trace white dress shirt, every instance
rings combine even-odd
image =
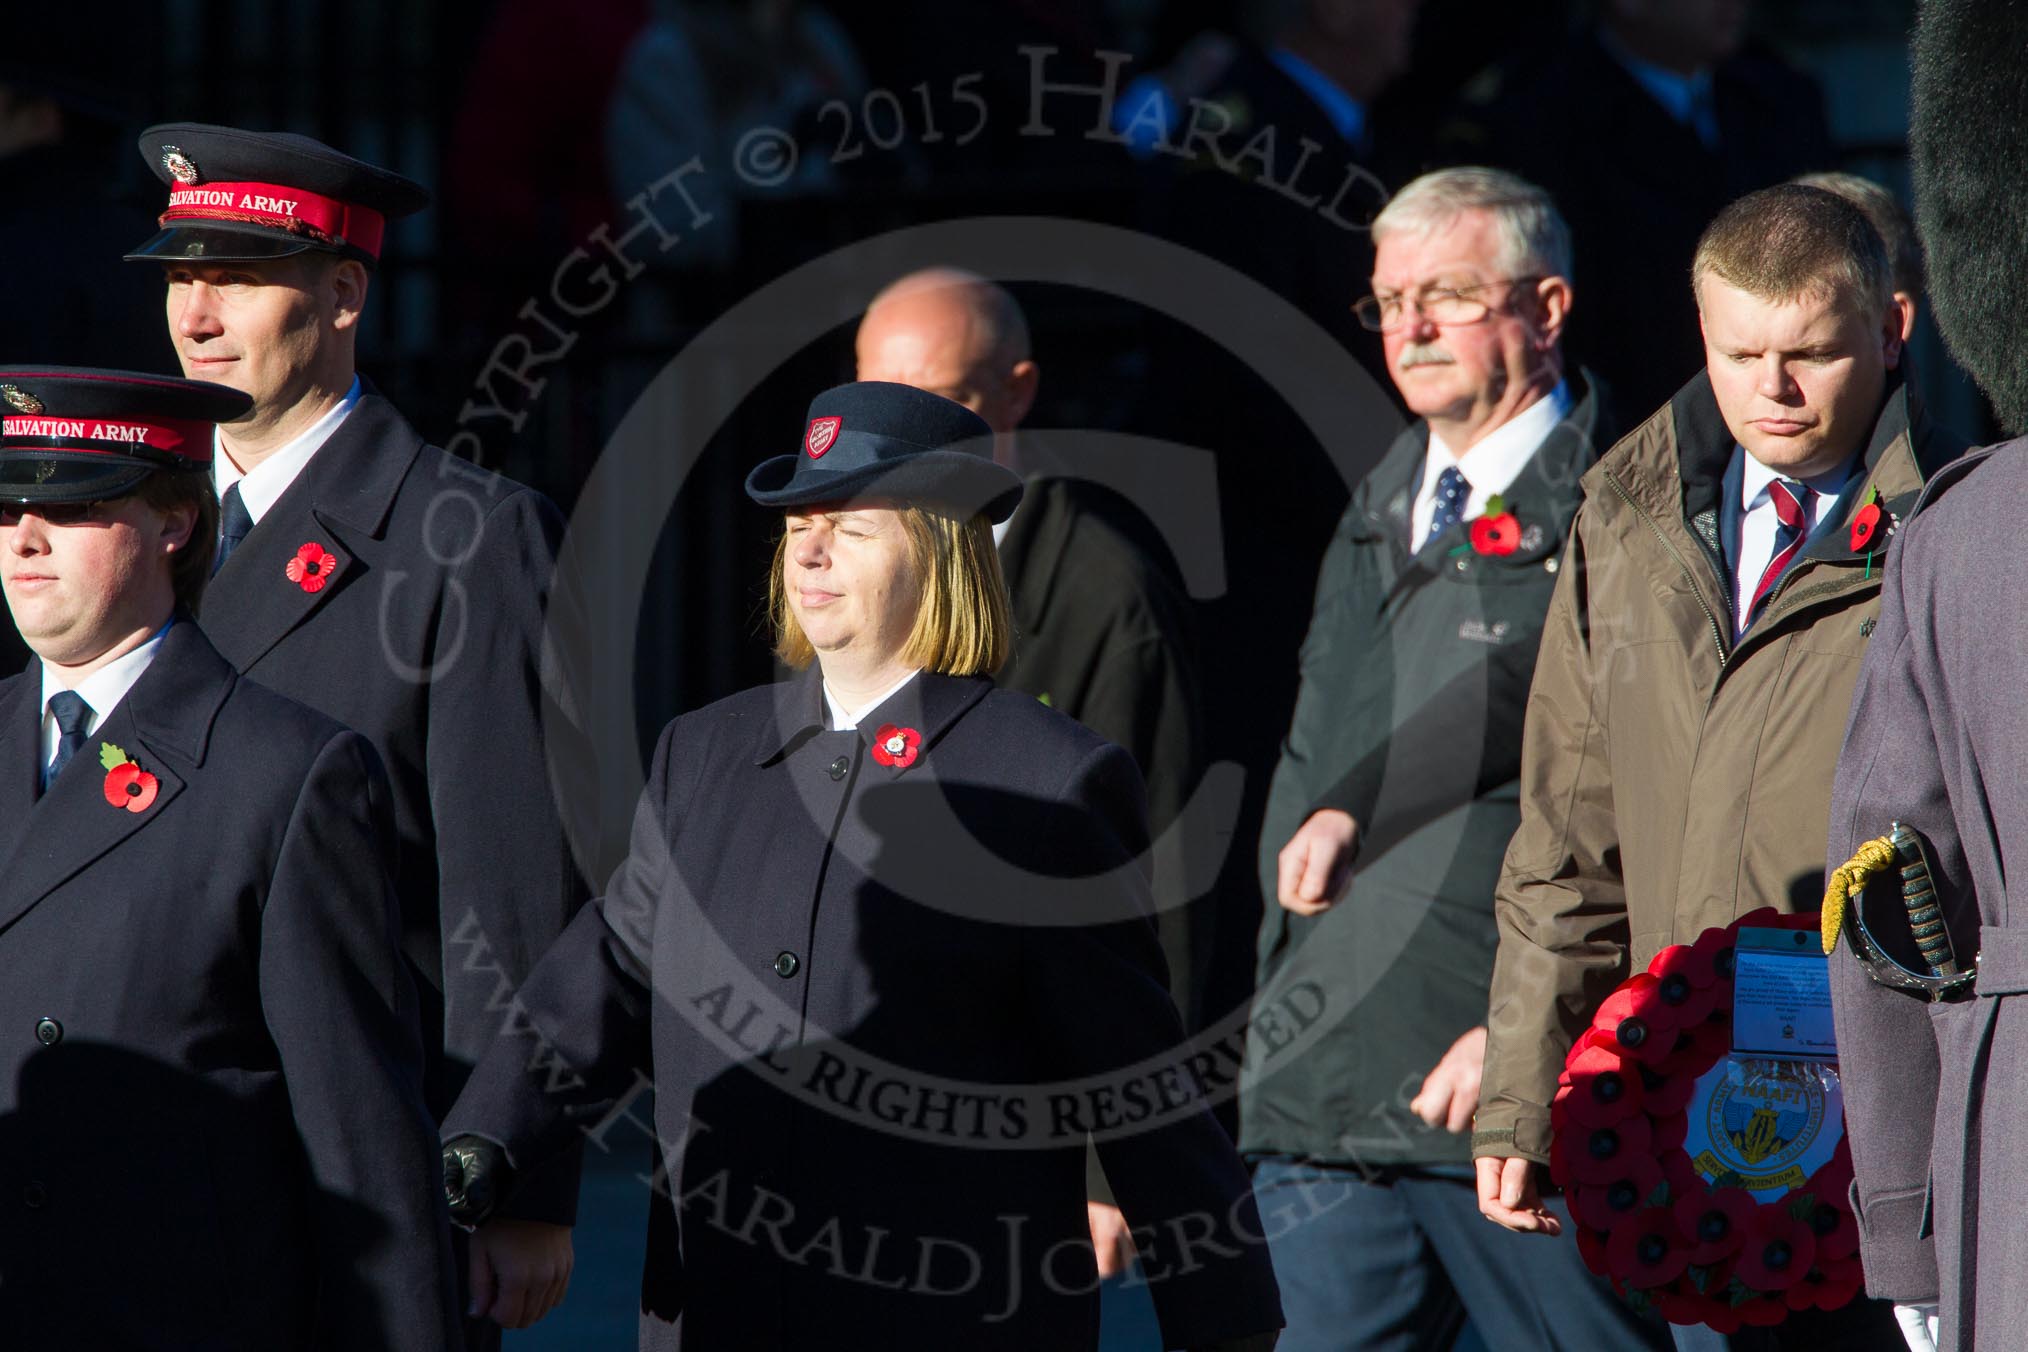
[[[898,692],[919,674],[919,670],[911,670],[893,685],[854,711],[844,711],[828,683],[823,682],[823,692],[829,729],[835,731],[856,730],[861,719]]]
[[[1735,638],[1744,633],[1749,618],[1745,611],[1773,555],[1780,522],[1768,486],[1777,478],[1786,477],[1760,463],[1742,448],[1741,499],[1744,505],[1741,520],[1739,556],[1735,561],[1734,594]],[[1835,504],[1859,464],[1856,457],[1834,472],[1799,481],[1816,492],[1806,512],[1805,539]]]
[[[215,442],[214,469],[216,491],[221,499],[235,481],[240,485],[241,500],[255,524],[264,516],[361,400],[362,386],[356,375],[345,397],[311,427],[260,462],[252,471],[242,471],[225,451],[222,441]]]
[[[1556,426],[1566,417],[1572,399],[1566,382],[1560,382],[1550,393],[1534,402],[1458,456],[1431,430],[1422,479],[1411,508],[1408,547],[1412,554],[1421,548],[1435,515],[1435,501],[1442,470],[1455,466],[1471,486],[1463,517],[1468,520],[1483,514],[1488,498],[1505,493]]]
[[[164,637],[173,623],[173,618],[140,645],[94,672],[74,687],[66,686],[47,662],[41,664],[42,732],[42,756],[40,764],[46,769],[54,758],[61,735],[49,706],[51,696],[70,688],[89,706],[91,712],[86,725],[87,737],[96,732],[112,709],[116,707],[149,666],[159,650]]]

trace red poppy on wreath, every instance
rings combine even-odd
[[[1849,1303],[1858,1293],[1863,1284],[1863,1268],[1857,1253],[1834,1259],[1824,1257],[1820,1249],[1818,1260],[1802,1281],[1785,1291],[1785,1302],[1790,1309],[1798,1311],[1813,1308],[1832,1310]]]
[[[1859,1239],[1856,1218],[1846,1203],[1853,1175],[1848,1138],[1841,1138],[1833,1156],[1806,1181],[1801,1191],[1814,1199],[1809,1221],[1816,1236],[1819,1262],[1843,1259],[1858,1253]]]
[[[1609,1269],[1606,1251],[1606,1233],[1584,1225],[1579,1225],[1575,1227],[1578,1250],[1587,1268],[1594,1273],[1606,1273]]]
[[[144,811],[155,802],[159,788],[158,780],[129,759],[123,749],[102,741],[100,759],[107,772],[103,787],[104,796],[110,805],[136,813]]]
[[[1606,1252],[1610,1274],[1636,1289],[1659,1286],[1672,1281],[1683,1272],[1688,1263],[1688,1250],[1679,1242],[1673,1214],[1667,1207],[1648,1207],[1616,1226],[1606,1241]]]
[[[1750,1193],[1740,1187],[1726,1187],[1705,1192],[1701,1190],[1682,1196],[1675,1204],[1674,1211],[1679,1230],[1689,1243],[1689,1263],[1700,1266],[1709,1265],[1738,1250],[1754,1226],[1759,1205]]]
[[[1652,1157],[1635,1157],[1626,1161],[1623,1175],[1603,1185],[1574,1185],[1567,1194],[1571,1212],[1585,1225],[1603,1231],[1613,1229],[1633,1214],[1647,1207],[1650,1199],[1664,1182],[1661,1168]]]
[[[889,724],[881,727],[875,735],[872,747],[873,760],[884,766],[906,768],[916,761],[922,735],[915,729]]]
[[[1608,1127],[1578,1128],[1552,1140],[1552,1175],[1559,1183],[1607,1184],[1623,1175],[1629,1159],[1652,1154],[1652,1128],[1646,1116],[1636,1115]]]
[[[299,585],[305,593],[320,592],[338,568],[338,558],[315,541],[304,543],[286,565],[285,572],[289,580]]]
[[[1734,944],[1729,928],[1713,928],[1705,931],[1694,944],[1674,945],[1661,950],[1646,970],[1660,982],[1679,974],[1698,990],[1706,989],[1722,978],[1729,980],[1732,974],[1731,954]]]
[[[1597,1039],[1581,1050],[1575,1050],[1565,1066],[1570,1086],[1563,1110],[1570,1120],[1584,1127],[1608,1126],[1643,1110],[1643,1086],[1638,1064],[1623,1059],[1607,1040]],[[1593,1039],[1596,1033],[1588,1033],[1585,1038]]]
[[[1811,1227],[1781,1206],[1758,1207],[1754,1227],[1742,1244],[1735,1273],[1738,1279],[1751,1290],[1778,1294],[1805,1278],[1815,1260],[1815,1237]]]
[[[1684,1112],[1695,1093],[1698,1073],[1659,1074],[1652,1070],[1644,1070],[1644,1110],[1654,1117],[1661,1118]]]
[[[1692,1081],[1730,1049],[1730,1021],[1711,1021],[1707,1015],[1706,1021],[1678,1032],[1676,1046],[1652,1068],[1666,1077],[1687,1073]],[[1651,1113],[1665,1113],[1668,1108],[1650,1108]],[[1704,994],[1716,994],[1716,988]],[[1726,995],[1727,1002],[1731,999],[1729,990]]]
[[[1689,1325],[1708,1323],[1710,1310],[1715,1303],[1710,1298],[1694,1289],[1684,1289],[1690,1279],[1687,1270],[1685,1276],[1677,1284],[1650,1292],[1658,1312],[1670,1323]]]
[[[1593,1021],[1593,1027],[1611,1036],[1622,1053],[1649,1064],[1659,1062],[1673,1050],[1679,1022],[1678,1007],[1665,1004],[1659,996],[1660,982],[1647,973],[1640,973],[1626,981],[1603,1002]]]

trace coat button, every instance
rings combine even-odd
[[[45,1017],[38,1020],[35,1026],[35,1036],[43,1046],[55,1046],[61,1039],[64,1033],[61,1024],[52,1018]]]
[[[48,1199],[46,1187],[41,1182],[30,1182],[23,1189],[23,1204],[30,1209],[40,1209],[46,1205]]]
[[[835,781],[842,779],[850,768],[850,762],[848,758],[841,755],[828,765],[827,770],[829,777]]]
[[[778,954],[773,964],[773,969],[778,976],[785,979],[793,977],[800,967],[800,962],[797,956],[792,952],[785,950]]]

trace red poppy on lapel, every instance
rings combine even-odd
[[[1519,546],[1521,535],[1519,523],[1512,513],[1503,512],[1496,515],[1483,515],[1470,522],[1470,539],[1473,549],[1482,555],[1505,556],[1514,553]]]
[[[1869,502],[1855,514],[1851,527],[1850,548],[1855,553],[1869,547],[1882,519],[1882,510],[1877,502]]]
[[[288,579],[301,587],[307,593],[314,593],[321,590],[338,567],[338,557],[327,552],[318,542],[307,542],[299,548],[295,556],[290,559],[285,570]]]
[[[102,741],[100,760],[108,772],[102,789],[108,804],[136,813],[144,811],[155,801],[159,788],[158,779],[128,759],[123,749]]]
[[[912,765],[917,757],[922,735],[917,730],[889,724],[881,727],[874,736],[872,747],[872,758],[881,765],[902,768]]]

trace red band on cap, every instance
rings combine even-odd
[[[138,444],[194,461],[211,462],[214,426],[211,422],[161,418],[112,420],[62,418],[43,415],[10,414],[0,420],[0,449],[20,438],[56,440],[68,443],[61,449],[118,453]]]
[[[171,191],[168,210],[159,218],[163,226],[179,221],[210,220],[260,224],[295,233],[303,233],[345,243],[378,259],[386,220],[380,212],[295,188],[258,182],[213,182],[194,186],[178,186]]]

